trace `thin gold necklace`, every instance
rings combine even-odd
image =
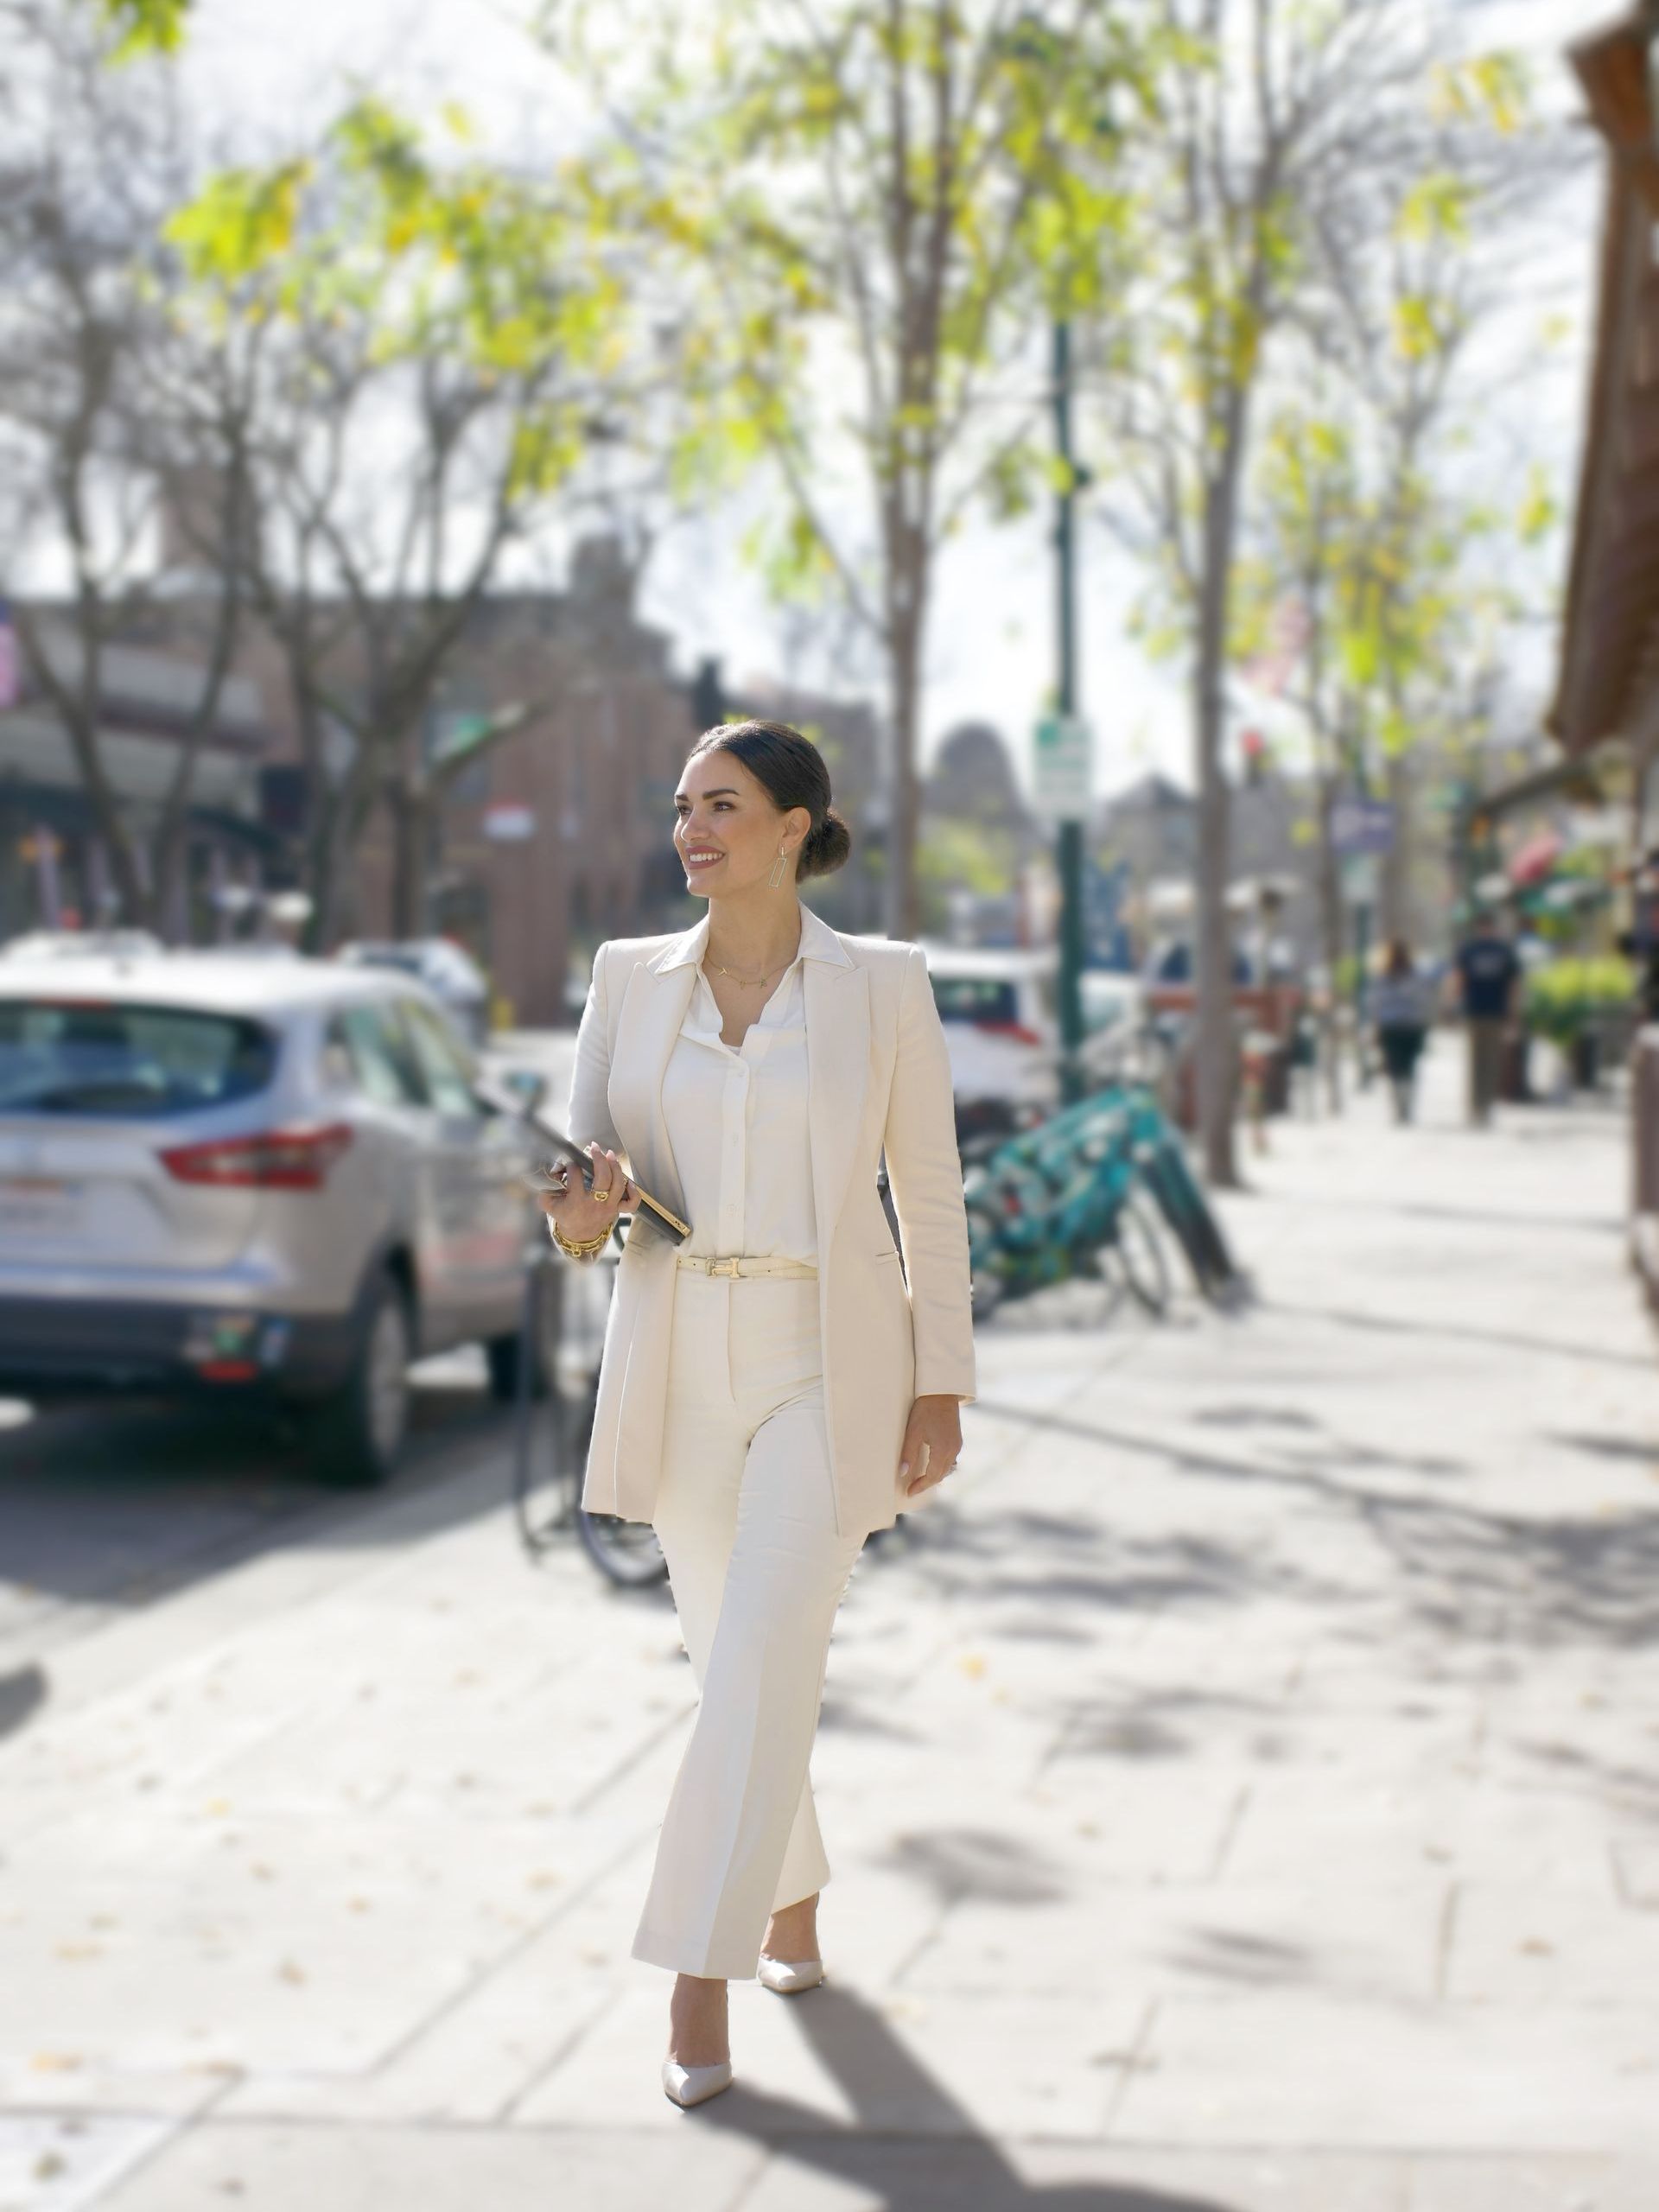
[[[791,954],[791,957],[772,969],[754,977],[741,976],[707,956],[708,964],[714,966],[719,972],[747,985],[760,985],[769,980],[772,976],[781,973],[791,965],[797,956]]]
[[[721,973],[747,986],[762,985],[773,976],[781,973],[790,966],[799,955],[799,941],[798,937],[796,951],[779,965],[758,976],[751,977],[738,975],[705,953],[704,958],[708,964],[715,968]]]

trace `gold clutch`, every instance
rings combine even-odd
[[[522,1174],[521,1179],[533,1192],[563,1192],[570,1188],[569,1172],[572,1164],[579,1170],[584,1187],[591,1192],[593,1185],[593,1159],[568,1139],[540,1124],[562,1157],[539,1160]],[[630,1177],[641,1210],[634,1217],[629,1235],[637,1235],[642,1228],[648,1229],[676,1245],[683,1244],[690,1233],[690,1225],[642,1186],[636,1178]]]

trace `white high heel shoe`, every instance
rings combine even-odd
[[[796,1993],[820,1984],[824,1979],[823,1960],[817,1957],[792,1962],[775,1959],[762,1952],[758,1956],[757,1977],[766,1987],[779,1993]]]
[[[731,2085],[734,2078],[732,2062],[728,2060],[710,2064],[688,2067],[666,2059],[662,2065],[662,2081],[664,2092],[671,2101],[683,2107],[690,2107],[709,2098]]]

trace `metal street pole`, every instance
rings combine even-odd
[[[1056,449],[1061,466],[1055,525],[1058,599],[1058,657],[1057,713],[1065,722],[1077,717],[1075,531],[1075,493],[1078,474],[1073,463],[1071,418],[1071,376],[1069,323],[1057,321],[1052,334],[1053,404]],[[1068,1104],[1078,1100],[1084,1089],[1079,1055],[1084,1036],[1080,977],[1084,959],[1083,821],[1066,817],[1058,824],[1057,864],[1061,892],[1058,986],[1058,1011],[1062,1053],[1062,1096]]]

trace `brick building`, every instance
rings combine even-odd
[[[20,696],[0,713],[0,940],[37,927],[92,926],[114,917],[115,899],[109,861],[69,735],[50,703],[20,671]],[[273,852],[274,842],[262,821],[259,768],[275,741],[257,684],[239,671],[224,684],[213,724],[198,747],[186,821],[184,864],[161,925],[178,940],[212,934],[215,888],[256,875]],[[99,659],[99,756],[126,824],[147,851],[203,693],[203,669],[188,651],[137,642],[107,645]],[[33,607],[45,656],[59,681],[78,684],[84,661],[76,629],[67,613],[42,601]]]
[[[673,792],[696,730],[690,686],[672,672],[667,637],[635,620],[632,576],[613,539],[594,538],[578,548],[566,592],[494,593],[480,603],[452,661],[428,741],[437,746],[456,724],[520,702],[531,711],[526,723],[460,774],[432,824],[428,875],[428,929],[460,938],[486,969],[504,1016],[515,1026],[557,1026],[585,990],[593,948],[605,938],[682,926],[697,912],[672,851]],[[389,821],[372,819],[359,856],[357,934],[391,932],[392,856]]]

